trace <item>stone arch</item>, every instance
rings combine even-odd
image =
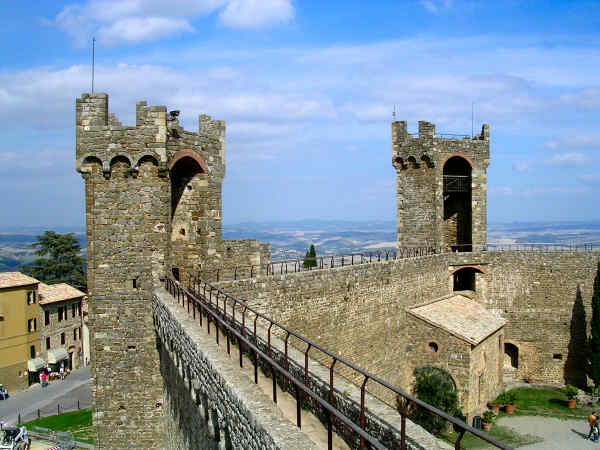
[[[101,168],[105,166],[104,165],[102,161],[98,156],[98,155],[90,153],[86,153],[76,161],[76,170],[81,173],[85,165],[92,164],[98,164]]]
[[[132,162],[130,157],[131,156],[126,153],[120,152],[111,158],[110,163],[109,165],[111,169],[118,162],[126,162],[129,167],[133,167]]]
[[[407,163],[410,163],[411,167],[414,168],[418,168],[419,166],[419,164],[414,156],[409,156],[407,159]]]
[[[472,200],[471,175],[473,166],[468,158],[458,155],[447,157],[443,165],[443,203],[444,207],[443,214],[443,237],[446,247],[453,251],[472,251]]]
[[[474,266],[469,266],[463,267],[457,269],[452,272],[453,280],[453,291],[462,291],[467,290],[475,292],[476,290],[476,273],[484,273],[482,270]]]
[[[185,158],[190,158],[196,162],[201,168],[203,173],[208,173],[208,167],[206,163],[202,157],[196,152],[192,150],[188,149],[184,149],[177,151],[167,164],[170,171],[174,166],[181,160]]]
[[[449,160],[456,157],[459,158],[466,160],[470,166],[472,171],[475,167],[475,165],[473,160],[465,154],[457,152],[453,152],[455,153],[448,154],[444,160],[442,164],[443,168]]]
[[[425,154],[421,156],[421,160],[428,168],[432,168],[434,167],[434,163],[430,157],[427,155]]]
[[[404,158],[398,157],[397,156],[394,160],[395,165],[398,167],[402,169],[406,169],[407,167],[407,165],[403,159]]]
[[[148,161],[152,162],[155,166],[159,166],[159,163],[155,153],[150,153],[146,152],[146,153],[141,154],[138,158],[136,163],[134,167],[138,167],[143,163],[147,161]]]

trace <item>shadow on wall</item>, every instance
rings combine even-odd
[[[573,306],[570,327],[570,338],[567,357],[564,367],[564,378],[565,384],[571,384],[582,387],[586,387],[587,351],[587,331],[586,314],[580,287],[578,284],[576,292],[576,297]]]
[[[219,450],[219,443],[214,438],[214,434],[209,428],[209,423],[214,425],[216,417],[205,417],[200,410],[199,406],[194,400],[191,393],[191,388],[180,375],[179,370],[170,356],[163,342],[157,336],[160,358],[161,372],[164,383],[164,396],[165,406],[164,410],[165,430],[165,449],[188,448],[214,450]],[[203,412],[208,413],[208,406],[204,404]],[[204,397],[199,400],[205,402]]]

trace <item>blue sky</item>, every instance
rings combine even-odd
[[[179,110],[186,129],[197,130],[196,116],[202,112],[227,121],[227,174],[223,187],[223,222],[311,219],[396,219],[395,174],[391,164],[390,122],[392,110],[415,131],[418,119],[434,122],[439,132],[471,133],[471,102],[475,103],[475,130],[484,122],[491,124],[491,164],[488,170],[488,219],[492,222],[578,220],[599,220],[600,166],[600,2],[505,2],[419,1],[181,0],[90,0],[79,2],[0,2],[0,120],[3,139],[0,148],[0,189],[3,194],[0,225],[83,225],[84,182],[74,169],[74,99],[90,89],[91,37],[96,36],[96,91],[110,93],[110,108],[125,125],[135,123],[135,102],[141,100]]]

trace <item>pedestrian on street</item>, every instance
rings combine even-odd
[[[47,377],[47,376],[45,372],[42,372],[42,374],[40,376],[42,386],[44,389],[47,385],[47,381],[46,383]]]
[[[60,368],[59,373],[60,371],[60,376],[61,380],[64,380],[65,375],[64,372],[64,368],[61,364]]]

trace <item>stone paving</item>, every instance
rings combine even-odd
[[[521,434],[529,434],[545,439],[541,442],[521,447],[519,448],[530,450],[565,450],[594,449],[600,448],[600,442],[594,442],[584,439],[588,435],[589,427],[586,419],[567,419],[565,420],[551,417],[533,416],[516,416],[512,417],[503,417],[497,421],[498,424],[512,428]]]

